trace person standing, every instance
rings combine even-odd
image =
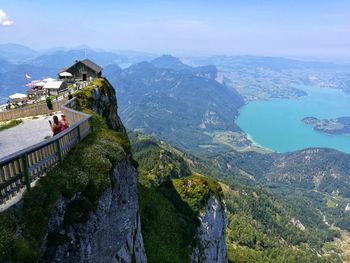
[[[50,93],[46,98],[46,102],[48,110],[50,115],[52,115],[53,109],[52,96],[51,98]]]

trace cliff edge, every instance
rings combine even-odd
[[[138,210],[137,185],[137,172],[132,159],[129,140],[126,134],[125,129],[117,113],[117,102],[114,89],[105,78],[98,78],[89,85],[76,93],[79,109],[92,115],[92,133],[74,148],[61,163],[47,173],[30,192],[26,193],[20,205],[0,214],[0,222],[2,226],[0,238],[0,261],[11,262],[125,262],[143,263],[147,261],[144,249]]]

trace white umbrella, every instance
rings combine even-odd
[[[34,87],[41,87],[45,85],[46,83],[42,81],[36,83],[35,82]]]
[[[14,94],[9,96],[10,99],[18,99],[25,98],[28,96],[26,94],[16,93]]]
[[[43,82],[51,82],[57,80],[55,79],[50,77],[48,78],[43,79]]]
[[[32,88],[33,87],[35,83],[42,82],[39,80],[36,80],[32,81],[30,83],[26,84],[26,86]]]
[[[64,77],[72,77],[72,74],[68,72],[63,72],[59,74],[59,76]]]

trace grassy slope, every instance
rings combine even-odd
[[[221,195],[221,188],[217,183],[210,179],[199,175],[193,175],[187,177],[170,180],[157,187],[146,187],[142,185],[139,186],[139,193],[140,211],[143,237],[148,261],[154,263],[177,263],[189,262],[192,244],[195,242],[196,228],[200,225],[197,217],[200,210],[205,206],[208,199],[212,194],[217,196]]]
[[[86,109],[85,112],[93,115],[92,122],[93,132],[83,141],[73,149],[63,162],[48,172],[31,191],[25,194],[22,208],[13,208],[4,213],[0,214],[1,235],[0,236],[0,261],[7,259],[11,259],[15,262],[37,262],[40,248],[48,221],[51,215],[57,200],[62,196],[66,198],[70,198],[76,193],[81,192],[82,196],[81,200],[73,202],[69,205],[64,220],[65,225],[87,221],[90,212],[95,210],[101,192],[111,185],[109,174],[112,166],[128,156],[130,153],[130,144],[128,139],[125,135],[109,129],[107,125],[102,117]],[[48,243],[54,244],[66,240],[64,235],[48,236]],[[84,92],[88,95],[89,86]]]
[[[131,132],[133,133],[129,133],[129,137],[132,143],[133,156],[139,162],[139,171],[141,175],[139,179],[142,180],[142,184],[149,186],[155,186],[160,184],[163,182],[173,178],[178,178],[190,175],[191,172],[187,164],[181,156],[175,149],[168,145],[159,143],[151,137],[143,134]]]

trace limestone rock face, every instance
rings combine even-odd
[[[227,263],[228,261],[227,255],[226,238],[226,228],[227,220],[224,205],[213,194],[204,209],[199,218],[201,223],[197,231],[197,240],[196,245],[193,250],[191,257],[191,262],[196,263]]]
[[[101,196],[96,211],[91,213],[87,222],[68,226],[64,224],[63,218],[67,210],[67,206],[73,201],[79,199],[79,195],[75,195],[73,198],[68,200],[62,197],[56,204],[55,212],[51,218],[48,227],[47,236],[60,235],[65,236],[64,241],[57,244],[44,242],[42,246],[42,262],[77,262],[106,263],[110,262],[117,263],[146,263],[147,261],[144,249],[139,216],[137,210],[138,206],[137,191],[137,173],[135,169],[128,160],[124,160],[116,165],[111,173],[110,177],[113,187],[107,189]]]
[[[93,97],[92,110],[101,115],[105,119],[107,123],[110,128],[126,134],[126,130],[121,120],[117,113],[117,101],[115,91],[106,78],[105,81],[105,87],[102,89],[97,87],[93,89],[92,99]]]

